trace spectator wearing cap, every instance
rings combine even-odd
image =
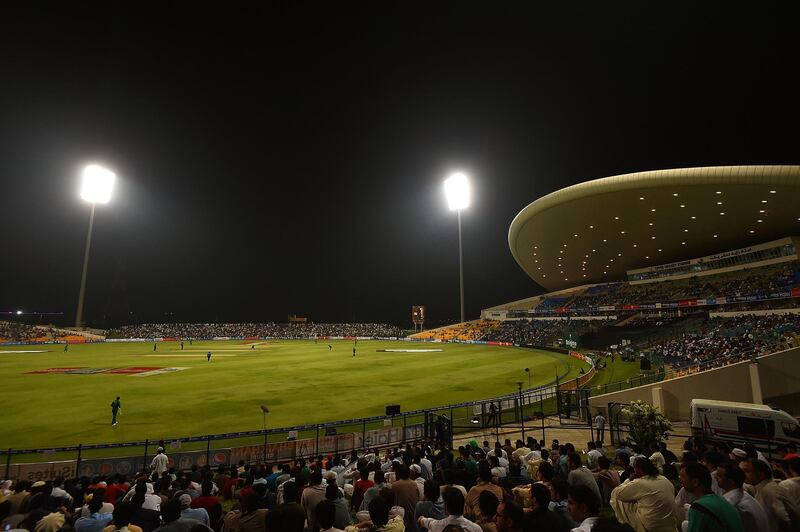
[[[409,467],[410,475],[410,479],[416,482],[418,487],[420,500],[422,500],[424,493],[424,485],[426,481],[421,475],[422,468],[417,464],[413,464]]]
[[[178,498],[180,505],[181,513],[181,517],[197,520],[209,528],[211,525],[209,515],[206,509],[201,507],[195,508],[191,508],[192,500],[190,494],[183,494]]]
[[[151,462],[150,466],[150,470],[161,475],[167,471],[168,469],[169,460],[167,456],[164,452],[164,447],[158,447],[157,452]]]
[[[711,488],[712,484],[710,471],[704,465],[695,462],[686,464],[680,469],[680,479],[683,487],[692,493],[695,499],[688,511],[687,520],[683,523],[682,527],[685,532],[715,532],[722,530],[729,532],[744,532],[742,522],[736,509],[724,498],[713,493]]]
[[[768,531],[770,526],[764,508],[750,494],[743,490],[744,480],[744,473],[738,465],[729,462],[719,465],[717,472],[718,486],[723,490],[723,496],[738,512],[745,531]]]
[[[447,527],[451,525],[459,526],[466,532],[482,532],[480,526],[473,522],[467,519],[463,516],[465,503],[463,495],[460,491],[454,488],[447,488],[442,495],[446,517],[437,521],[431,518],[420,517],[417,521],[417,526],[428,530],[428,532],[441,532]],[[407,530],[415,530],[412,528],[407,528]]]
[[[675,512],[675,502],[674,487],[668,479],[658,474],[656,467],[646,457],[639,457],[634,461],[633,472],[630,478],[611,492],[610,503],[618,520],[631,526],[638,532],[674,532],[677,525],[677,518]]]

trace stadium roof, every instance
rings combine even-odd
[[[526,273],[548,290],[556,290],[580,284],[625,279],[626,270],[668,263],[721,252],[800,233],[800,166],[735,166],[678,169],[642,172],[597,179],[561,189],[536,200],[523,209],[511,223],[508,239],[512,255]]]

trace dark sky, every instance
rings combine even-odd
[[[98,208],[89,273],[86,314],[90,325],[103,326],[122,321],[284,321],[288,313],[307,315],[316,321],[386,321],[407,326],[412,304],[426,304],[431,322],[458,317],[457,217],[446,209],[441,180],[454,169],[471,175],[475,200],[463,217],[467,315],[476,318],[481,308],[541,292],[514,262],[507,245],[508,226],[517,212],[534,199],[568,184],[625,172],[706,164],[798,164],[798,46],[795,14],[782,11],[779,4],[714,3],[699,7],[641,2],[616,11],[577,5],[563,11],[469,10],[456,3],[447,11],[401,9],[367,12],[290,12],[284,9],[229,13],[187,7],[178,11],[137,12],[134,5],[99,8],[71,2],[64,10],[23,16],[3,15],[0,27],[0,308],[64,312],[64,323],[74,319],[89,207],[78,198],[79,170],[86,162],[101,161],[119,174],[112,204]]]

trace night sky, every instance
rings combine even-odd
[[[446,208],[441,181],[454,169],[472,177],[474,203],[463,215],[467,318],[477,318],[480,309],[542,292],[515,264],[507,245],[508,226],[518,211],[536,198],[572,183],[628,172],[685,166],[798,163],[798,53],[796,17],[774,5],[759,2],[756,12],[734,3],[680,8],[643,2],[615,11],[577,6],[560,12],[464,9],[456,3],[447,11],[396,9],[367,12],[290,12],[285,9],[230,13],[195,10],[136,12],[134,4],[99,9],[74,2],[62,11],[0,18],[0,310],[64,312],[59,323],[73,322],[90,207],[78,197],[81,167],[88,162],[103,162],[119,175],[111,204],[98,207],[88,281],[86,319],[93,327],[147,321],[284,321],[290,312],[318,321],[385,321],[410,327],[410,305],[426,305],[430,322],[453,321],[459,314],[456,216]]]

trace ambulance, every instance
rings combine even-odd
[[[753,444],[755,448],[771,458],[778,458],[776,450],[778,446],[793,443],[800,448],[800,422],[784,411],[773,408],[767,405],[703,399],[692,399],[691,404],[691,427],[693,436],[701,438],[706,442],[722,441],[733,447],[739,447],[746,442]]]

